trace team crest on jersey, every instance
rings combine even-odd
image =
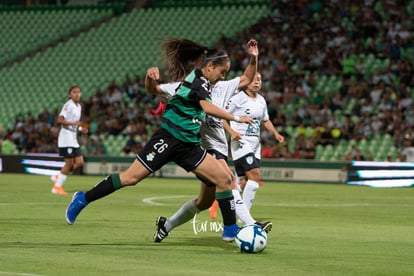
[[[201,124],[201,122],[197,117],[193,117],[192,122],[198,124],[202,125]]]
[[[244,111],[246,112],[244,113],[249,115],[251,113],[249,108],[248,108]]]
[[[248,156],[247,158],[246,156],[246,161],[249,165],[253,164],[253,157],[252,156]]]
[[[73,150],[72,148],[68,148],[67,151],[68,154],[72,154]]]
[[[146,160],[151,162],[152,161],[154,160],[156,153],[154,152],[149,153],[146,157]]]

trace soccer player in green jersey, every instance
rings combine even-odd
[[[208,154],[206,150],[200,146],[200,124],[206,114],[227,120],[245,123],[254,123],[249,116],[236,117],[214,105],[211,100],[210,90],[212,85],[223,79],[230,68],[230,59],[224,50],[211,49],[190,40],[182,39],[167,39],[164,44],[165,54],[169,64],[169,70],[173,80],[184,80],[176,93],[168,103],[162,119],[162,124],[160,129],[156,131],[140,153],[138,153],[135,160],[126,171],[109,175],[87,192],[78,191],[73,196],[72,200],[66,210],[66,220],[68,224],[73,224],[81,211],[90,203],[106,196],[123,187],[135,185],[152,173],[159,169],[164,165],[172,161],[186,170],[195,174],[206,185],[201,185],[200,197],[214,196],[208,190],[215,189],[215,195],[222,213],[224,228],[222,236],[223,240],[229,241],[233,240],[237,233],[239,228],[236,223],[235,206],[231,186],[232,175],[227,172],[212,155]],[[197,66],[186,77],[184,74],[188,68],[194,68],[194,60]]]

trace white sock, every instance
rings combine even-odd
[[[63,187],[64,182],[66,181],[67,175],[65,175],[60,172],[59,171],[57,178],[57,182],[56,180],[55,185],[59,187]]]
[[[239,192],[241,193],[242,191],[240,184],[240,179],[236,173],[234,173],[235,183],[236,181],[236,186]]]
[[[248,210],[250,210],[254,200],[256,192],[259,187],[259,186],[258,182],[252,180],[248,180],[244,189],[243,194],[243,199],[246,206]]]
[[[177,212],[167,219],[165,226],[166,230],[169,232],[176,227],[190,220],[194,217],[195,214],[199,213],[199,209],[195,206],[194,201],[195,200],[191,200],[182,205],[182,206]]]
[[[233,195],[236,208],[236,213],[237,217],[241,220],[244,225],[254,224],[256,222],[252,217],[244,202],[241,197],[240,192],[237,190],[232,190]]]

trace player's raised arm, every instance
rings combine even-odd
[[[253,81],[254,77],[257,72],[257,69],[259,50],[258,51],[257,41],[253,39],[251,39],[247,44],[247,52],[250,57],[249,63],[240,77],[239,89],[245,87]]]
[[[145,88],[148,93],[157,94],[162,94],[162,92],[160,86],[157,81],[158,80],[160,75],[159,72],[159,68],[157,67],[152,67],[148,69],[145,77]]]

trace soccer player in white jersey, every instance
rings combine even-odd
[[[64,191],[63,186],[69,173],[78,168],[84,165],[84,161],[77,138],[78,131],[85,133],[89,132],[87,127],[81,127],[81,120],[82,108],[80,103],[81,91],[77,84],[70,87],[68,95],[70,100],[67,100],[58,116],[57,121],[61,126],[58,138],[58,143],[59,155],[64,157],[65,162],[64,166],[57,175],[53,175],[51,178],[54,183],[51,192],[55,194],[65,195],[68,193]]]
[[[261,74],[257,73],[252,83],[249,84],[245,90],[232,97],[225,108],[228,112],[238,116],[248,115],[255,121],[255,125],[244,125],[232,122],[229,127],[228,122],[224,122],[224,126],[231,136],[231,151],[237,175],[239,178],[247,180],[243,190],[243,199],[247,208],[250,210],[257,190],[259,188],[260,174],[261,145],[260,140],[260,126],[262,125],[273,134],[276,140],[280,143],[284,143],[284,137],[278,133],[269,118],[267,106],[266,102],[263,96],[259,94],[262,85]]]
[[[211,98],[214,105],[223,109],[228,100],[241,88],[246,87],[253,79],[257,71],[257,63],[258,49],[255,41],[251,40],[248,44],[248,53],[250,56],[250,60],[249,64],[242,75],[231,80],[217,82],[214,86],[211,94]],[[200,132],[202,139],[202,146],[219,161],[222,166],[232,175],[233,173],[227,164],[228,146],[225,133],[221,119],[206,115],[206,119],[202,122]],[[160,242],[176,227],[190,220],[195,214],[209,207],[211,203],[207,205],[199,204],[197,199],[186,202],[175,214],[168,218],[160,217],[157,220],[157,230],[154,236],[154,242]],[[270,231],[272,226],[271,222],[261,223],[253,219],[240,196],[235,179],[232,182],[232,190],[236,207],[236,213],[240,220],[245,224],[257,224],[262,227],[266,231]],[[168,99],[174,95],[177,88],[180,84],[179,82],[158,85],[154,82],[150,83],[146,83],[146,88],[149,93],[161,94]],[[148,69],[147,74],[152,79],[159,79],[159,69],[156,67]]]

